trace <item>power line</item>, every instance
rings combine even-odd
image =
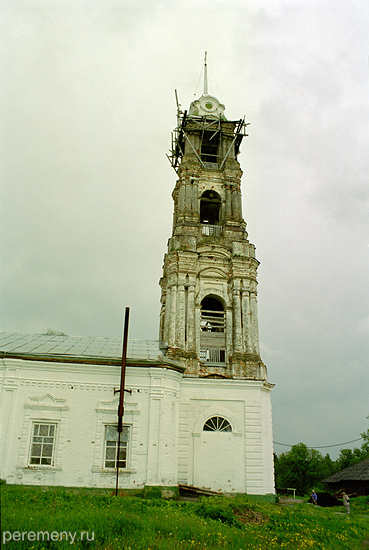
[[[306,447],[310,449],[328,448],[340,446],[359,441],[363,439],[363,437],[360,437],[360,438],[345,442],[337,444],[331,445],[322,446]],[[275,444],[277,444],[283,446],[289,447],[293,447],[295,445],[292,445],[281,443],[274,441],[272,442]]]

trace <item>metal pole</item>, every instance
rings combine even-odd
[[[118,417],[118,438],[117,457],[116,462],[117,466],[116,485],[116,496],[118,495],[119,473],[119,464],[120,444],[120,440],[122,429],[122,421],[124,413],[124,392],[125,384],[126,362],[128,335],[129,309],[127,306],[125,311],[124,334],[123,339],[122,362],[121,373],[120,390],[118,390],[120,394],[119,398]]]
[[[118,431],[118,442],[116,460],[117,467],[116,480],[116,487],[115,496],[119,495],[118,494],[119,476],[119,462],[120,444],[120,440],[121,432]]]
[[[208,93],[208,86],[207,69],[207,53],[205,50],[204,68],[204,95],[207,95]]]

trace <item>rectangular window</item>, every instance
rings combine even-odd
[[[36,465],[53,466],[54,462],[54,456],[57,424],[34,423],[33,428],[33,432],[31,444],[29,464],[32,465]]]
[[[117,462],[119,461],[119,468],[127,468],[128,460],[129,427],[124,425],[120,436],[119,460],[117,454],[118,448],[118,431],[116,425],[107,425],[105,428],[105,453],[104,468],[117,468]]]

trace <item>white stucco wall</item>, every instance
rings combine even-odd
[[[181,384],[179,427],[178,482],[222,491],[255,494],[263,494],[274,493],[274,480],[270,392],[271,386],[260,381],[246,380],[236,380],[184,378]],[[208,432],[202,430],[207,418],[214,416],[224,417],[232,425],[232,432]]]
[[[186,378],[178,371],[159,366],[127,366],[126,388],[132,389],[132,394],[125,394],[125,411],[123,423],[130,427],[128,467],[120,472],[120,488],[142,488],[146,485],[174,486],[180,483],[229,492],[256,494],[274,493],[274,487],[270,385],[262,381]],[[119,388],[120,368],[114,366],[11,359],[1,359],[0,367],[0,477],[10,483],[44,485],[99,487],[115,487],[116,477],[115,470],[104,469],[104,425],[117,423],[118,395],[114,395],[114,388]],[[32,435],[33,421],[57,423],[56,457],[54,466],[29,466],[29,455]],[[203,424],[211,416],[222,416],[232,425],[232,432],[203,432]]]
[[[103,469],[104,439],[104,425],[117,423],[118,395],[114,395],[114,387],[119,388],[120,368],[113,366],[5,359],[1,362],[0,441],[0,477],[10,483],[75,486],[115,486],[115,471]],[[132,389],[132,395],[126,393],[123,424],[130,427],[128,470],[121,470],[120,486],[127,488],[143,487],[145,483],[153,485],[175,485],[177,481],[177,436],[179,389],[182,373],[162,367],[131,367],[127,366],[126,388]],[[33,421],[57,422],[56,460],[54,467],[28,466]]]

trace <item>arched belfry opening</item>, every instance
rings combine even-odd
[[[201,329],[200,340],[200,361],[207,364],[226,364],[225,334],[226,328],[224,307],[222,302],[215,296],[206,296],[201,303],[201,320],[200,325]]]
[[[203,332],[220,333],[224,333],[225,325],[224,308],[221,302],[216,298],[208,296],[203,299],[201,303],[201,329]]]
[[[215,225],[219,224],[220,220],[221,198],[218,193],[213,190],[207,190],[202,194],[200,202],[200,223],[204,224]]]

